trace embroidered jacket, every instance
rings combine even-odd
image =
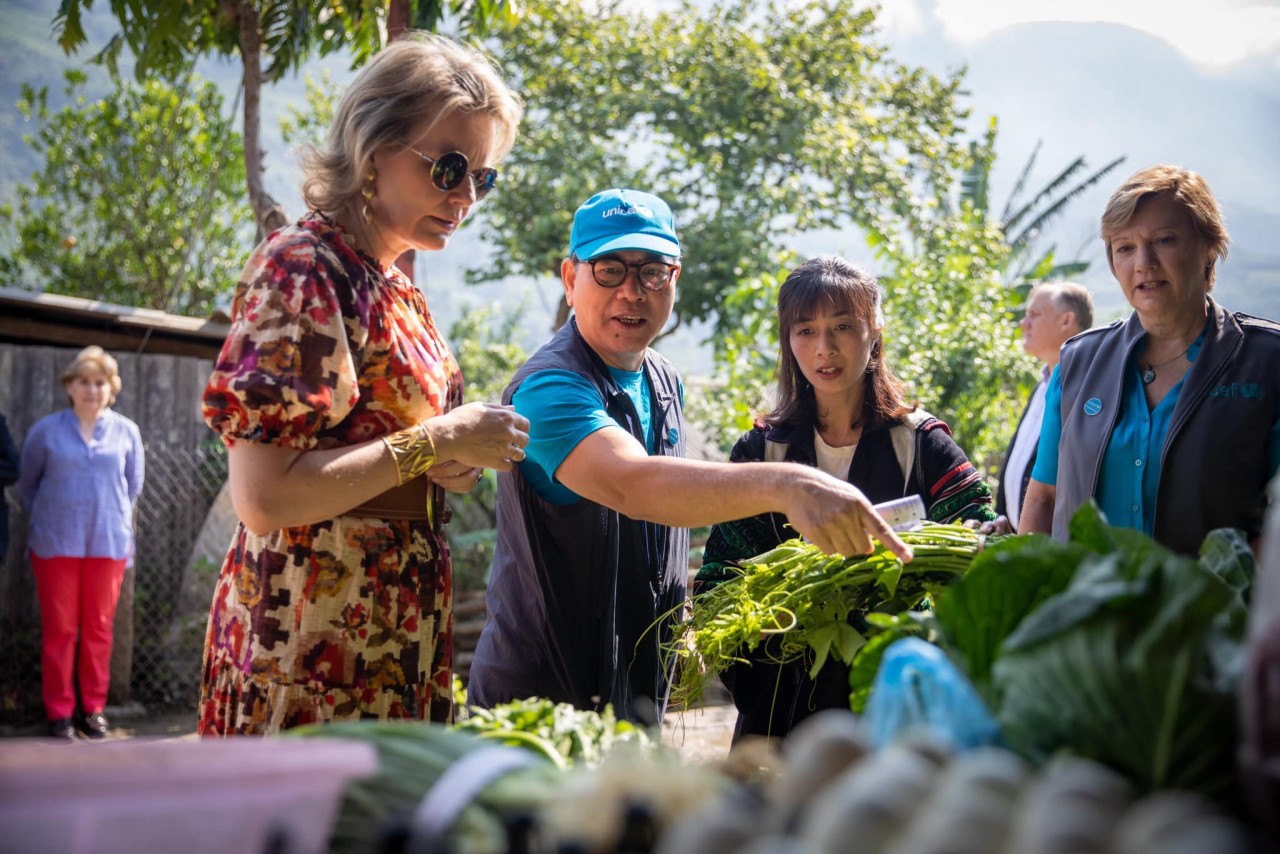
[[[993,520],[991,490],[954,441],[945,422],[927,415],[914,425],[915,448],[909,463],[894,448],[893,433],[903,429],[895,423],[866,426],[850,466],[848,481],[859,488],[874,504],[916,493],[922,497],[932,521]],[[849,708],[848,665],[829,659],[814,681],[807,676],[811,661],[779,666],[768,661],[768,650],[760,648],[749,665],[738,665],[721,675],[739,711],[734,740],[748,734],[784,736],[803,719],[822,709]],[[695,592],[730,577],[729,562],[759,555],[796,536],[782,514],[766,514],[714,526],[704,552],[704,563],[695,580]],[[768,428],[759,424],[739,440],[731,454],[731,461],[746,463],[765,460],[770,442],[786,445],[785,460],[812,466],[817,465],[812,426]]]

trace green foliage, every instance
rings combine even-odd
[[[527,100],[530,112],[506,168],[502,189],[486,205],[489,234],[500,249],[489,267],[472,273],[473,280],[554,273],[566,250],[573,210],[593,193],[611,186],[639,186],[661,195],[673,206],[686,257],[675,310],[683,320],[716,319],[718,333],[734,328],[740,317],[725,295],[751,277],[777,270],[787,239],[800,232],[849,223],[883,226],[916,217],[932,203],[921,197],[964,156],[954,139],[961,115],[954,103],[959,76],[942,79],[892,61],[875,39],[873,10],[854,11],[836,0],[758,4],[743,0],[708,9],[689,3],[636,26],[634,13],[620,11],[615,3],[532,3],[518,27],[500,32],[503,67]]]
[[[686,707],[700,697],[706,683],[735,663],[755,660],[786,664],[803,662],[814,679],[829,658],[851,664],[870,639],[885,629],[897,630],[897,623],[876,618],[920,608],[934,589],[954,581],[967,569],[980,544],[977,532],[961,526],[927,523],[920,529],[899,534],[912,548],[915,558],[907,565],[877,542],[871,555],[831,556],[800,540],[788,540],[772,550],[734,566],[727,580],[704,585],[692,602],[691,614],[663,652],[680,662],[671,698]]]
[[[715,386],[734,390],[733,395],[703,394],[691,402],[691,417],[707,427],[711,435],[721,437],[731,448],[733,440],[751,428],[753,419],[766,404],[776,372],[779,349],[775,308],[779,289],[789,270],[797,261],[793,253],[780,251],[767,270],[748,276],[724,295],[725,311],[738,319],[735,326],[720,331],[714,339],[716,362]]]
[[[1254,571],[1252,555],[1241,532],[1224,530],[1211,533],[1199,561],[1173,554],[1139,532],[1107,529],[1117,535],[1106,539],[1112,550],[1088,556],[1078,567],[1068,587],[1039,606],[1006,637],[992,672],[1000,723],[1011,747],[1038,762],[1064,749],[1105,762],[1130,777],[1144,791],[1165,788],[1191,789],[1230,800],[1233,794],[1237,680],[1243,660],[1248,588]],[[1092,502],[1076,513],[1103,519]]]
[[[121,29],[93,58],[115,72],[124,49],[136,58],[135,73],[139,79],[180,77],[194,60],[208,56],[234,56],[243,52],[246,29],[251,30],[267,63],[266,74],[270,80],[294,70],[311,58],[349,49],[358,67],[384,45],[389,8],[398,0],[323,0],[319,3],[284,0],[249,2],[245,0],[192,0],[180,4],[165,0],[142,0],[138,2],[111,2],[112,12]],[[411,28],[434,31],[449,18],[465,29],[482,35],[492,23],[512,24],[516,7],[508,0],[399,0],[408,10],[407,20]],[[78,51],[88,39],[81,19],[94,0],[63,0],[53,23],[59,45],[69,54]]]
[[[263,187],[264,163],[260,143],[260,104],[262,87],[311,58],[349,50],[357,67],[383,47],[389,18],[397,17],[397,25],[433,30],[452,14],[461,28],[482,34],[492,22],[512,23],[515,13],[511,0],[324,0],[319,4],[290,0],[194,0],[178,3],[167,0],[112,0],[111,12],[121,29],[93,58],[110,69],[113,77],[119,76],[118,62],[125,47],[136,60],[133,70],[138,80],[182,79],[200,58],[238,56],[243,67],[243,117],[245,185],[262,235],[287,223],[288,216]],[[81,18],[94,0],[63,0],[53,23],[59,45],[70,55],[89,41]]]
[[[514,373],[524,362],[528,355],[518,342],[521,318],[526,306],[522,304],[501,312],[497,305],[468,307],[451,326],[448,339],[464,376],[467,400],[497,401]]]
[[[303,107],[289,106],[280,120],[280,127],[283,141],[287,144],[310,144],[319,145],[324,142],[333,118],[337,101],[335,84],[328,69],[323,69],[319,81],[308,73],[304,78],[304,92]]]
[[[565,767],[575,764],[597,765],[604,760],[609,752],[624,744],[641,751],[654,748],[658,745],[645,730],[630,722],[616,718],[609,704],[600,712],[578,709],[568,703],[556,703],[546,698],[529,698],[497,705],[491,708],[470,708],[455,728],[499,743],[548,753]]]
[[[493,305],[468,308],[451,326],[448,337],[464,377],[467,400],[497,402],[514,373],[525,361],[527,354],[517,342],[523,304],[502,313]],[[454,584],[461,589],[484,589],[496,541],[496,476],[489,470],[470,493],[450,496],[450,504],[454,511],[454,519],[447,529],[453,561]]]
[[[1233,757],[1236,746],[1236,690],[1243,659],[1249,590],[1254,574],[1253,555],[1241,531],[1222,529],[1208,534],[1198,560],[1174,554],[1140,531],[1110,526],[1092,500],[1073,514],[1067,543],[1036,535],[1012,537],[978,556],[964,577],[934,597],[940,645],[964,667],[997,715],[1006,743],[1038,765],[1065,751],[1100,761],[1125,774],[1143,791],[1181,787],[1228,799],[1234,791]]]
[[[193,315],[206,315],[234,284],[253,221],[240,200],[245,171],[237,156],[239,136],[223,113],[221,97],[214,86],[192,76],[175,87],[158,81],[137,85],[117,80],[114,91],[97,102],[83,97],[84,74],[69,70],[65,90],[71,104],[54,113],[48,106],[47,91],[25,88],[19,107],[25,120],[41,126],[24,140],[44,161],[43,169],[16,190],[14,200],[0,209],[0,275],[17,286]]]
[[[935,598],[934,612],[944,637],[945,645],[956,651],[970,680],[987,701],[992,701],[991,670],[1000,653],[1000,645],[1019,624],[1046,599],[1065,590],[1087,551],[1078,544],[1062,544],[1040,535],[1010,538],[982,552],[976,557],[962,582],[940,591]]]
[[[873,241],[890,272],[880,278],[886,289],[884,341],[890,364],[924,406],[954,427],[957,441],[978,468],[990,468],[998,459],[1031,385],[1032,368],[1018,341],[1016,294],[1005,286],[1000,273],[1008,251],[1001,230],[973,210],[956,215],[944,215],[910,235],[890,237],[876,234]]]
[[[500,248],[489,267],[470,273],[471,280],[554,273],[564,254],[574,209],[592,193],[610,186],[640,185],[665,197],[673,206],[686,255],[676,305],[677,319],[714,319],[718,385],[734,394],[712,396],[713,404],[693,403],[694,417],[728,442],[750,425],[751,409],[762,406],[775,369],[777,348],[774,308],[778,285],[797,260],[785,247],[801,232],[858,226],[876,243],[887,268],[887,343],[892,363],[925,406],[961,429],[959,439],[978,464],[996,459],[1030,380],[1029,365],[1017,344],[1014,305],[1000,278],[1008,253],[1001,230],[973,210],[950,213],[960,174],[970,161],[960,140],[959,73],[943,80],[892,60],[876,39],[874,11],[821,0],[783,6],[740,1],[710,10],[687,4],[640,27],[609,3],[598,8],[578,0],[564,4],[533,4],[516,30],[502,32],[502,60],[529,103],[529,113],[500,189],[486,205],[488,234]],[[991,139],[977,150],[990,157]]]
[[[1056,244],[1041,252],[1038,247],[1045,230],[1052,221],[1059,217],[1069,204],[1126,160],[1122,155],[1088,176],[1080,177],[1087,166],[1084,156],[1077,157],[1026,202],[1020,199],[1041,147],[1038,143],[1023,167],[998,219],[998,225],[1004,234],[1010,250],[1003,267],[1006,283],[1024,290],[1039,281],[1064,279],[1085,272],[1089,262],[1056,262]],[[960,180],[960,209],[971,208],[989,218],[993,216],[989,195],[989,183],[994,160],[994,144],[998,121],[991,117],[985,140],[971,142],[969,164]]]

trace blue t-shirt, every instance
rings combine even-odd
[[[1162,450],[1185,379],[1178,381],[1153,410],[1148,408],[1138,364],[1139,347],[1126,366],[1119,415],[1103,457],[1095,498],[1110,524],[1140,530],[1153,536]],[[1048,485],[1056,485],[1062,424],[1061,408],[1062,388],[1059,370],[1055,365],[1046,391],[1045,412],[1032,478]],[[1280,416],[1268,433],[1268,468],[1271,477],[1280,469]],[[1185,354],[1192,364],[1197,360],[1204,341],[1203,331]]]
[[[567,506],[581,497],[554,479],[555,472],[577,445],[590,434],[605,427],[621,427],[606,411],[606,403],[592,383],[574,372],[557,370],[546,370],[535,373],[523,382],[511,399],[515,409],[530,421],[529,437],[525,460],[519,463],[521,474],[539,496],[551,504]],[[636,407],[646,440],[646,451],[652,455],[655,447],[651,406],[651,385],[644,371],[627,371],[610,367],[610,374],[619,388],[626,393]]]

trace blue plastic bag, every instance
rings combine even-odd
[[[1000,736],[999,726],[967,678],[938,647],[917,638],[903,638],[890,645],[884,653],[864,716],[873,749],[882,749],[906,731],[926,728],[957,751],[998,743]]]

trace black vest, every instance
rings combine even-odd
[[[1228,313],[1208,297],[1209,322],[1201,352],[1187,373],[1162,449],[1154,526],[1154,539],[1182,554],[1196,555],[1207,532],[1220,527],[1239,528],[1251,539],[1260,535],[1266,503],[1268,433],[1280,412],[1280,324],[1239,313]],[[1126,367],[1144,333],[1136,312],[1127,319],[1077,335],[1064,345],[1059,367],[1062,390],[1062,426],[1052,535],[1065,540],[1071,515],[1084,502],[1095,495],[1104,454],[1119,416]]]
[[[468,700],[482,708],[535,695],[597,711],[610,702],[619,717],[651,724],[665,707],[668,679],[659,648],[670,641],[685,598],[688,567],[688,531],[631,519],[584,498],[566,506],[550,505],[536,494],[517,469],[498,474],[497,543],[487,598],[487,618],[470,672]],[[605,364],[580,335],[572,319],[517,372],[502,396],[507,404],[525,379],[541,370],[569,370],[597,387],[612,418],[643,444],[639,418],[631,399],[616,386]],[[643,367],[653,388],[652,415],[657,455],[685,456],[686,439],[678,373],[668,360],[649,349]]]

